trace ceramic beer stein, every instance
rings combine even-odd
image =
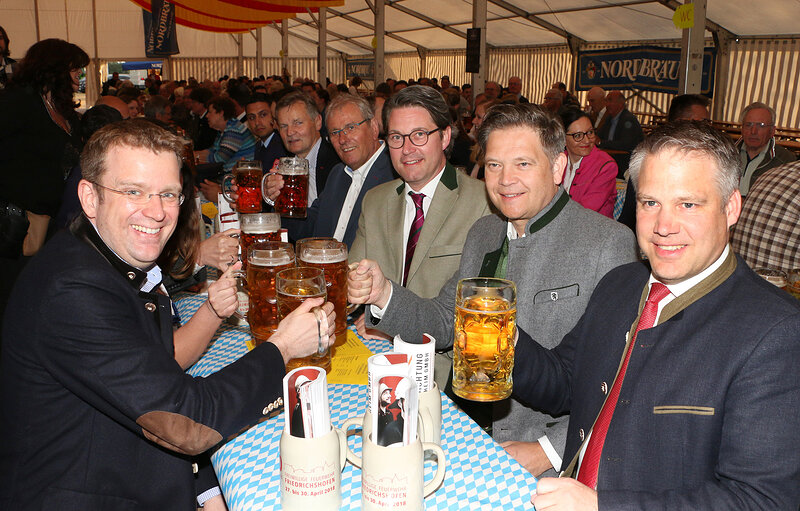
[[[317,511],[338,510],[341,505],[341,474],[346,458],[346,441],[343,431],[333,427],[330,432],[318,438],[298,438],[284,431],[280,440],[281,507],[285,511],[305,511],[311,509]]]
[[[442,409],[441,394],[437,385],[434,381],[433,387],[429,390],[419,394],[419,399],[418,426],[419,436],[423,442],[430,442],[441,446]]]

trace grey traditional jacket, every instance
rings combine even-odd
[[[580,318],[597,283],[612,268],[636,259],[635,239],[628,228],[574,202],[561,188],[554,198],[526,227],[526,236],[509,242],[506,277],[517,284],[517,324],[545,347],[555,347]],[[381,320],[370,319],[377,328],[391,335],[399,334],[410,343],[420,339],[423,332],[431,333],[437,340],[437,348],[451,347],[453,340],[455,295],[458,279],[493,274],[497,258],[507,233],[507,219],[490,214],[478,220],[468,233],[459,269],[443,287],[436,298],[426,300],[395,284],[392,297]],[[546,435],[559,454],[563,453],[568,416],[553,417],[528,407],[516,400],[510,399],[495,405],[493,435],[498,442],[509,440],[534,441]]]

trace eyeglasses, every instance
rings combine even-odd
[[[774,124],[769,124],[762,122],[747,122],[742,125],[746,128],[755,128],[759,129],[770,128],[774,126]]]
[[[94,185],[125,197],[129,203],[140,205],[144,205],[148,203],[153,196],[159,196],[164,206],[176,207],[183,204],[185,197],[182,193],[165,192],[161,193],[147,194],[138,189],[118,190],[101,185],[98,183],[93,183]]]
[[[595,129],[591,129],[585,132],[580,132],[566,133],[567,136],[571,136],[577,142],[579,142],[583,140],[585,136],[588,136],[593,137],[595,133]]]
[[[350,123],[344,126],[343,128],[329,132],[331,137],[337,137],[341,135],[341,134],[348,135],[353,132],[356,128],[369,120],[365,119],[357,123]]]
[[[406,137],[414,146],[424,146],[427,142],[430,134],[440,131],[441,128],[438,128],[428,131],[421,129],[415,130],[408,134],[392,133],[388,134],[386,140],[389,147],[394,149],[398,149],[403,147]]]

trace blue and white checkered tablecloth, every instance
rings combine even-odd
[[[440,510],[448,509],[461,510],[533,509],[529,498],[537,481],[512,458],[449,399],[442,394],[442,447],[446,457],[446,475],[442,486],[425,500],[425,509]],[[280,510],[279,439],[285,424],[282,414],[252,427],[227,443],[211,457],[228,505],[232,511]],[[217,333],[203,357],[187,371],[194,376],[206,377],[247,353],[245,342],[249,337],[248,329],[224,325]],[[365,386],[330,384],[328,390],[333,425],[340,426],[347,418],[363,415],[367,403]],[[361,509],[361,470],[347,463],[342,473],[342,510]],[[190,317],[205,300],[205,296],[183,295],[175,302],[183,321]],[[386,341],[364,340],[367,347],[375,353],[391,350],[391,344]],[[425,481],[431,480],[435,468],[435,461],[425,461]],[[360,435],[351,435],[348,440],[356,452],[360,452]]]

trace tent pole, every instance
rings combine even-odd
[[[327,7],[320,7],[319,10],[318,27],[319,31],[318,62],[318,83],[325,84],[327,75]]]
[[[87,106],[95,103],[99,96],[99,92],[101,89],[100,78],[98,42],[96,12],[96,0],[92,0],[92,18],[93,46],[94,54],[86,73],[86,98]]]
[[[281,22],[281,74],[288,73],[288,55],[289,51],[288,46],[288,19],[282,19]]]
[[[485,90],[485,84],[487,77],[487,52],[486,35],[487,13],[487,0],[473,0],[473,28],[480,29],[480,48],[479,69],[478,73],[472,73],[472,89],[473,99]]]
[[[262,46],[262,33],[263,27],[259,27],[256,32],[256,43],[257,47],[256,50],[256,58],[257,62],[256,71],[257,75],[264,75],[263,49]]]
[[[34,0],[34,13],[35,19],[36,39],[37,43],[41,40],[40,37],[40,30],[39,13],[39,9],[38,0]]]
[[[373,75],[374,81],[374,89],[379,84],[383,82],[385,78],[385,66],[384,62],[385,46],[385,0],[375,0],[375,7],[374,18],[375,42]]]
[[[682,94],[695,94],[700,93],[702,84],[702,68],[704,52],[704,36],[706,21],[706,0],[685,0],[684,4],[694,4],[694,25],[690,28],[683,30],[681,49],[681,62],[678,92]]]
[[[244,75],[243,64],[243,37],[241,33],[236,35],[237,53],[237,77]]]

